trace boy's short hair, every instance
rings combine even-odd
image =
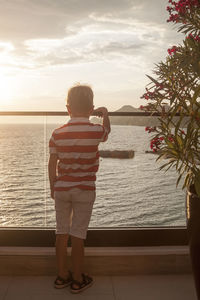
[[[93,110],[93,92],[90,86],[88,85],[83,85],[77,84],[69,89],[67,99],[67,103],[72,111],[72,112],[79,113],[88,113],[92,108]]]

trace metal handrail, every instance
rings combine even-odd
[[[68,112],[64,111],[0,111],[0,116],[65,116],[69,115]],[[108,112],[108,115],[111,116],[146,116],[144,117],[150,116],[154,117],[158,116],[162,116],[162,113],[154,112],[146,112],[142,111],[140,112]],[[99,115],[100,117],[100,114],[93,114],[90,116],[95,116]],[[180,113],[176,113],[175,116],[180,116]]]

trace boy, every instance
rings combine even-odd
[[[93,91],[89,86],[83,85],[76,85],[69,90],[67,100],[67,109],[70,116],[69,122],[54,131],[49,142],[50,152],[49,164],[48,167],[51,193],[51,197],[55,200],[56,220],[56,252],[58,272],[58,276],[53,284],[57,288],[62,288],[70,285],[70,291],[73,293],[78,293],[93,284],[93,278],[83,272],[84,250],[84,244],[95,198],[95,186],[96,174],[99,164],[99,158],[98,147],[99,143],[107,140],[110,129],[110,124],[107,110],[104,106],[94,110],[93,101]],[[72,262],[73,274],[69,270],[67,274],[65,267],[65,256],[69,235],[71,236],[72,252]],[[93,124],[89,121],[90,114],[98,112],[103,118],[103,125]]]

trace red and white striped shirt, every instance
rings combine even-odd
[[[55,129],[49,142],[49,146],[50,154],[57,154],[58,158],[58,175],[54,187],[54,191],[66,191],[74,188],[78,188],[86,190],[95,190],[96,172],[98,171],[99,163],[99,156],[98,147],[99,143],[107,140],[108,136],[108,132],[102,125],[91,123],[88,118],[77,118],[71,118],[68,123],[57,129]]]

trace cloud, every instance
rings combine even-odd
[[[165,7],[169,0],[28,0],[0,0],[0,64],[2,77],[7,82],[13,82],[8,84],[9,90],[12,90],[18,107],[39,109],[34,99],[38,99],[39,104],[46,103],[47,107],[58,109],[58,100],[63,98],[66,93],[65,89],[76,81],[91,83],[98,92],[98,105],[112,105],[116,108],[117,103],[123,104],[125,100],[130,104],[143,93],[143,88],[147,82],[144,74],[149,74],[155,63],[163,59],[167,54],[167,48],[180,42],[178,35],[166,21],[168,17]],[[43,91],[48,91],[48,95],[43,95]],[[64,105],[60,104],[59,109]]]
[[[53,0],[9,0],[5,1],[1,1],[0,35],[2,40],[22,41],[27,39],[50,38],[60,38],[72,33],[65,28],[79,21],[80,20],[87,19],[91,13],[96,12],[103,14],[106,12],[116,13],[122,11],[127,10],[131,7],[132,1],[128,0],[110,0],[108,1],[104,0],[98,1],[100,0],[61,0],[57,1]]]
[[[115,28],[126,26],[134,26],[135,23],[158,24],[163,26],[165,18],[165,7],[168,1],[152,0],[100,0],[61,0],[57,1],[53,0],[7,0],[1,2],[0,35],[2,40],[7,41],[12,41],[13,44],[17,43],[19,44],[28,39],[52,39],[63,38],[75,34],[82,29],[82,26],[89,25],[95,22],[100,23],[100,22],[109,27],[116,25]]]
[[[11,68],[26,69],[32,69],[43,68],[51,66],[69,65],[83,63],[103,61],[113,61],[122,65],[136,65],[145,64],[150,65],[153,61],[155,62],[173,36],[177,37],[176,33],[171,34],[171,31],[167,29],[165,6],[168,1],[152,0],[83,0],[61,0],[57,1],[51,0],[9,0],[1,2],[0,34],[2,42],[0,40],[0,51],[3,55],[1,61],[1,65]]]
[[[14,47],[12,43],[8,42],[2,42],[4,41],[1,42],[0,40],[0,53],[10,52],[14,50]]]
[[[123,56],[140,54],[142,48],[147,46],[143,38],[138,38],[137,34],[130,31],[114,31],[97,28],[89,27],[73,37],[67,37],[63,39],[49,39],[29,40],[25,41],[26,52],[28,54],[28,60],[32,60],[34,65],[38,67],[44,67],[48,65],[70,64],[77,63],[84,63],[108,59],[110,60],[117,59]]]

